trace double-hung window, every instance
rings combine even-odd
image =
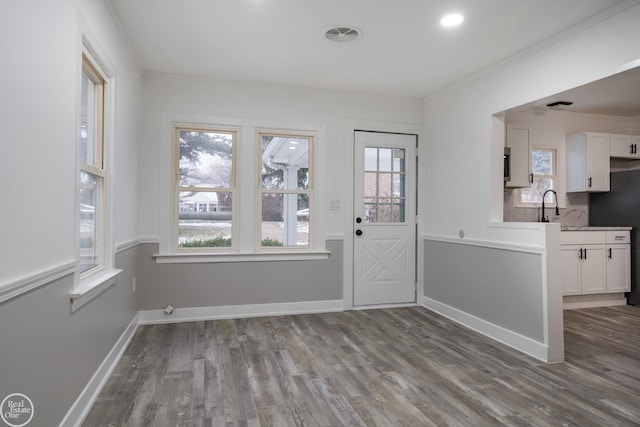
[[[533,147],[530,156],[532,176],[532,183],[530,187],[520,189],[519,196],[519,206],[539,206],[542,202],[542,197],[547,190],[556,190],[557,184],[557,150],[552,148]],[[554,198],[552,193],[548,193],[545,198],[545,202],[550,206],[555,206],[556,199]]]
[[[108,178],[105,162],[105,97],[107,81],[104,75],[96,64],[87,55],[83,55],[82,63],[80,135],[78,212],[79,260],[79,270],[81,278],[104,268],[105,262],[105,240],[106,232],[105,209],[105,189]]]
[[[183,259],[211,255],[210,261],[240,259],[253,256],[274,257],[308,253],[317,248],[314,181],[317,131],[286,131],[243,124],[236,126],[220,126],[213,124],[197,124],[176,121],[172,123],[174,155],[173,216],[173,228],[170,250]]]
[[[234,207],[235,197],[235,142],[237,138],[237,130],[211,127],[174,126],[178,156],[175,189],[176,222],[175,244],[179,249],[206,248],[210,250],[219,250],[237,247],[234,228],[235,211]]]
[[[266,132],[258,132],[259,156],[259,224],[262,248],[275,246],[292,247],[310,247],[310,224],[312,224],[313,182],[312,158],[314,139],[313,135]]]

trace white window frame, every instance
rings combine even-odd
[[[106,94],[108,89],[107,78],[87,52],[83,52],[82,59],[82,74],[87,76],[95,87],[94,95],[95,99],[95,116],[89,119],[96,126],[91,139],[92,146],[90,150],[94,157],[93,163],[85,163],[80,155],[78,161],[78,174],[86,173],[96,178],[97,184],[97,206],[94,213],[95,227],[99,243],[94,250],[99,254],[97,264],[87,270],[80,273],[80,280],[102,271],[105,267],[106,248],[105,244],[106,228],[105,218],[106,214],[106,203],[105,190],[108,183],[105,152],[106,114],[105,110]],[[78,178],[79,192],[83,186],[79,177]],[[80,199],[77,206],[80,208]]]
[[[158,181],[159,207],[158,217],[159,223],[159,252],[153,255],[157,263],[199,263],[265,261],[310,260],[327,259],[329,254],[325,247],[324,220],[318,209],[324,205],[324,193],[318,183],[322,180],[324,152],[323,144],[325,131],[323,124],[291,122],[236,118],[180,113],[161,113],[161,140],[159,156]],[[239,128],[236,148],[236,210],[235,239],[237,246],[226,250],[211,250],[207,248],[199,248],[190,251],[176,250],[175,246],[174,213],[177,205],[174,194],[176,154],[173,130],[177,124],[184,126],[212,128]],[[275,251],[273,247],[259,248],[257,213],[259,188],[255,186],[258,181],[256,164],[257,160],[257,135],[258,131],[298,134],[315,134],[315,141],[313,157],[315,161],[315,206],[310,214],[316,218],[312,231],[314,239],[310,246],[279,248]]]
[[[236,173],[237,167],[237,149],[240,132],[239,128],[225,126],[205,125],[197,125],[185,123],[173,123],[173,130],[174,152],[173,160],[174,176],[175,176],[173,205],[174,209],[173,221],[173,251],[177,253],[226,252],[234,252],[238,249],[237,222],[237,177]],[[208,247],[204,248],[184,247],[179,246],[179,193],[183,191],[212,192],[230,192],[232,195],[232,224],[231,229],[232,243],[231,247]],[[232,153],[232,166],[231,187],[189,187],[180,185],[180,139],[179,134],[182,130],[233,134]],[[200,207],[196,206],[196,210]]]
[[[112,109],[115,90],[115,80],[111,71],[113,67],[108,66],[104,56],[97,54],[97,50],[94,45],[90,43],[86,36],[82,35],[82,42],[79,51],[77,111],[76,156],[76,196],[75,200],[76,222],[76,271],[74,288],[70,296],[72,311],[78,310],[102,292],[115,283],[116,277],[122,270],[114,269],[114,261],[112,219],[112,185],[110,160],[111,156],[113,117]],[[80,271],[80,242],[81,238],[80,227],[80,191],[81,187],[80,176],[83,170],[101,178],[100,193],[101,220],[99,226],[102,256],[101,261],[97,266],[83,272]],[[102,125],[97,127],[98,141],[96,148],[98,155],[94,165],[83,163],[81,157],[81,114],[82,76],[86,69],[91,80],[101,80],[101,98],[97,116]]]
[[[314,208],[316,204],[315,197],[315,178],[316,174],[315,157],[315,150],[317,134],[313,132],[294,132],[285,130],[273,129],[256,129],[257,163],[257,200],[256,219],[257,223],[256,240],[256,249],[261,252],[280,251],[300,251],[307,250],[314,247],[316,229],[314,226],[316,221]],[[302,246],[262,246],[262,196],[266,193],[289,194],[308,194],[310,208],[308,230],[308,245]],[[278,137],[292,138],[299,137],[309,140],[308,166],[309,172],[309,184],[308,189],[304,190],[294,189],[273,189],[263,188],[261,175],[262,165],[262,137],[266,135]]]
[[[547,146],[535,145],[531,147],[529,158],[530,158],[530,166],[529,170],[533,172],[533,151],[549,151],[553,152],[553,164],[554,174],[550,175],[538,175],[531,172],[533,179],[538,178],[546,179],[545,178],[553,179],[554,186],[553,190],[556,191],[557,200],[560,208],[565,208],[565,193],[563,183],[560,178],[560,151],[559,147],[553,146]],[[518,208],[540,208],[543,202],[523,202],[521,199],[522,189],[516,189],[514,196],[514,206]],[[556,207],[556,198],[553,198],[553,202],[545,202],[546,207]]]

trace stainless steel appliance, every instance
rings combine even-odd
[[[511,149],[510,147],[504,147],[504,182],[507,182],[511,180],[510,175],[511,177],[510,171]]]

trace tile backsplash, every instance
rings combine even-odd
[[[560,216],[555,218],[555,208],[546,208],[546,214],[551,222],[558,222],[565,226],[584,226],[589,225],[588,216],[588,193],[567,193],[566,203],[567,207],[560,209]],[[528,208],[514,207],[514,203],[513,198],[515,193],[515,189],[509,188],[504,188],[504,201],[503,222],[539,222],[542,215],[541,208]]]

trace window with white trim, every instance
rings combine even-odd
[[[315,217],[314,172],[316,132],[278,130],[248,126],[231,127],[203,124],[172,122],[174,156],[173,215],[172,252],[185,256],[198,254],[224,257],[236,254],[282,253],[315,249],[317,227]],[[238,210],[239,204],[254,211]],[[241,146],[239,140],[243,138],[245,143]]]
[[[78,177],[78,207],[79,270],[81,277],[85,277],[104,268],[105,264],[105,244],[108,225],[106,219],[106,198],[105,191],[108,179],[105,155],[105,104],[107,80],[104,74],[96,63],[86,54],[82,55],[82,73],[80,115]]]
[[[235,148],[238,132],[234,129],[188,126],[174,126],[174,135],[177,154],[175,189],[174,193],[175,219],[175,246],[180,249],[196,250],[204,248],[219,251],[237,247],[234,227],[235,219]]]
[[[258,132],[258,140],[260,155],[258,163],[260,180],[259,189],[259,224],[261,240],[260,247],[310,247],[313,216],[311,207],[313,203],[313,172],[312,174],[314,136],[310,134],[291,134],[290,133],[266,132]]]
[[[520,189],[518,199],[519,206],[525,206],[536,207],[541,205],[543,194],[548,190],[556,190],[557,184],[557,150],[552,148],[532,147],[530,159],[531,163],[532,183],[530,187]],[[556,200],[552,193],[548,193],[545,198],[545,203],[548,206],[555,206]]]

